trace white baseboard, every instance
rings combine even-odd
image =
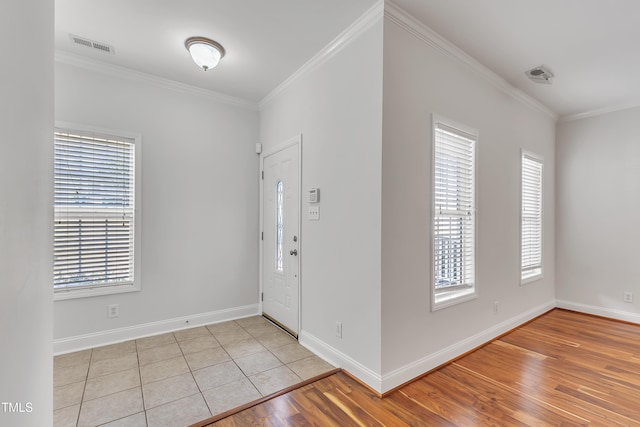
[[[351,358],[347,355],[334,348],[318,338],[307,332],[302,330],[299,336],[299,343],[323,359],[337,367],[344,369],[374,390],[380,393],[381,385],[381,376],[377,373]]]
[[[552,309],[556,307],[556,301],[553,300],[513,317],[457,343],[406,365],[382,376],[363,365],[304,330],[301,332],[299,340],[301,344],[330,363],[347,371],[366,384],[372,389],[382,394],[418,377],[431,370],[446,363],[467,352],[486,343],[503,334]]]
[[[378,393],[384,393],[413,379],[465,353],[490,341],[499,336],[556,307],[640,324],[640,314],[609,308],[588,305],[562,300],[554,300],[513,317],[468,338],[383,375],[376,372],[365,366],[311,334],[302,330],[299,337],[300,344],[304,346],[328,362],[349,372]],[[179,330],[252,316],[260,314],[260,308],[258,304],[249,305],[189,316],[175,318],[128,327],[54,340],[53,345],[53,354],[57,355]]]
[[[511,318],[452,345],[383,375],[382,378],[382,387],[383,393],[388,391],[422,375],[427,372],[450,361],[463,354],[486,343],[544,313],[556,307],[556,301],[553,300]]]
[[[260,314],[259,304],[248,305],[182,317],[169,319],[94,333],[53,340],[53,354],[57,355],[111,344],[184,329],[252,316]]]
[[[588,305],[564,300],[557,300],[557,307],[584,313],[630,322],[640,324],[640,314],[621,310],[597,306]]]

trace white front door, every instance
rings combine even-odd
[[[264,156],[263,161],[264,178],[262,183],[263,213],[263,248],[262,252],[263,314],[275,321],[297,337],[299,330],[299,261],[300,239],[299,230],[300,216],[299,159],[300,140],[296,139],[293,143],[280,150]]]

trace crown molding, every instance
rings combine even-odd
[[[562,123],[567,122],[579,120],[602,115],[619,111],[640,107],[640,102],[633,102],[635,103],[621,104],[623,105],[612,106],[594,110],[568,115],[564,115],[559,118],[558,122]]]
[[[269,103],[306,74],[310,73],[342,50],[358,37],[381,19],[384,13],[384,0],[380,0],[362,15],[332,41],[284,81],[263,98],[259,103],[259,108],[262,109]]]
[[[70,65],[112,76],[126,78],[134,81],[148,83],[166,89],[181,93],[203,97],[221,103],[233,106],[247,109],[257,111],[258,107],[257,103],[217,92],[159,77],[150,74],[137,71],[124,67],[92,59],[62,51],[56,50],[55,55],[55,61],[59,63]]]
[[[514,87],[504,79],[459,48],[432,30],[409,14],[397,5],[391,1],[387,0],[384,7],[384,14],[387,19],[414,36],[439,51],[443,54],[460,62],[467,66],[480,75],[498,89],[522,103],[533,109],[546,115],[554,120],[558,120],[558,115],[546,106],[521,90]]]

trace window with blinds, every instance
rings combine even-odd
[[[475,294],[475,147],[477,140],[477,132],[444,122],[440,119],[434,117],[434,145],[433,218],[433,289],[434,307],[445,302],[450,302],[464,296]]]
[[[134,280],[135,162],[135,139],[109,135],[102,135],[65,129],[56,129],[54,139],[54,291],[134,284]]]
[[[542,182],[543,163],[540,159],[528,154],[522,153],[521,201],[521,281],[524,283],[533,280],[542,276]]]

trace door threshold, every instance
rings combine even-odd
[[[267,314],[263,312],[262,315],[264,317],[268,320],[273,323],[287,333],[292,336],[297,340],[298,340],[298,334],[297,334],[293,331],[279,322],[275,319]]]

